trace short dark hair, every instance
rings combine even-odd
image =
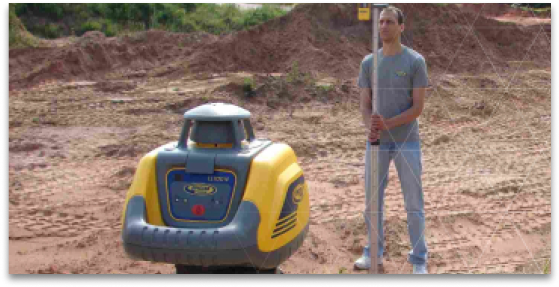
[[[402,11],[398,8],[394,6],[390,5],[382,10],[381,13],[385,11],[390,11],[396,14],[398,19],[398,24],[400,25],[404,23],[404,15]]]

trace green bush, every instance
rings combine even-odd
[[[300,82],[301,81],[300,76],[301,78],[301,74],[299,71],[298,61],[294,61],[291,66],[291,68],[287,75],[287,79],[286,79],[288,83],[293,83],[295,84]]]
[[[102,17],[106,17],[108,12],[108,8],[107,4],[103,3],[87,3],[87,9],[92,15],[93,16]]]
[[[197,4],[193,3],[179,3],[178,6],[185,10],[184,11],[188,12],[192,12],[196,10],[196,8]]]
[[[20,32],[17,25],[19,22],[19,20],[16,15],[14,11],[15,9],[12,8],[12,4],[10,4],[9,13],[9,46],[11,47],[15,44],[20,40]]]
[[[112,37],[117,36],[119,32],[123,30],[122,25],[113,22],[107,19],[102,20],[91,20],[86,22],[82,24],[80,29],[77,34],[80,36],[89,31],[99,31],[104,33],[108,37]]]
[[[152,28],[177,32],[189,32],[202,31],[218,35],[247,29],[287,13],[276,5],[264,4],[261,8],[242,11],[234,4],[194,3],[64,3],[60,4],[52,3],[18,3],[13,5],[14,13],[19,17],[35,16],[44,17],[55,22],[67,17],[75,20],[74,26],[68,27],[69,31],[76,31],[77,36],[89,31],[102,31],[108,36],[115,36],[122,32],[144,30]],[[62,36],[63,29],[57,25],[56,26],[42,27],[35,32],[49,38]]]
[[[243,22],[244,28],[248,28],[265,22],[278,17],[282,16],[286,14],[282,9],[268,4],[264,4],[261,8],[247,11],[243,16]]]
[[[245,77],[243,80],[243,90],[244,94],[246,97],[250,97],[254,96],[255,92],[254,87],[254,82],[253,78],[249,77]]]
[[[221,34],[227,32],[227,26],[224,20],[226,20],[220,17],[223,12],[224,7],[214,4],[207,4],[204,3],[197,5],[195,13],[190,13],[186,16],[191,19],[192,22],[196,23],[196,25],[200,30],[205,31],[212,34]],[[223,6],[228,6],[232,4],[227,4]]]
[[[316,86],[319,92],[323,94],[327,94],[334,89],[333,85],[318,85]]]
[[[26,13],[32,13],[37,16],[43,16],[48,18],[52,20],[60,20],[64,15],[64,9],[62,4],[54,3],[18,3],[16,7],[16,13],[19,17]]]
[[[81,25],[78,35],[80,36],[89,31],[102,31],[102,25],[100,22],[94,21],[87,21]]]
[[[198,4],[196,7],[195,13],[188,13],[187,16],[193,19],[193,20],[202,31],[218,35],[243,30],[262,23],[279,16],[285,15],[287,13],[281,9],[271,5],[264,4],[262,8],[245,11],[241,11],[235,4],[225,4],[221,5],[213,4]]]
[[[180,32],[187,33],[191,32],[200,31],[201,29],[193,19],[188,17],[183,17],[185,18],[182,18],[178,21],[174,23],[170,26],[170,30],[174,32]]]
[[[550,274],[550,270],[551,272],[550,267],[551,261],[552,260],[548,259],[545,264],[544,267],[543,274]]]
[[[19,17],[27,13],[28,12],[28,8],[27,4],[23,3],[10,3],[10,13],[12,13],[12,8],[14,11],[15,15]],[[13,8],[12,7],[13,5]]]
[[[61,35],[61,29],[58,25],[50,23],[42,27],[44,27],[43,34],[43,36],[50,39],[54,39],[60,37]]]
[[[545,8],[549,8],[551,7],[551,3],[518,3],[514,4],[511,4],[512,7],[519,7],[534,8],[538,9]]]
[[[118,26],[117,24],[113,24],[111,21],[107,20],[106,19],[103,29],[104,34],[108,37],[113,37],[117,35],[118,33]]]
[[[38,45],[36,40],[26,29],[19,19],[16,14],[16,10],[17,6],[11,3],[9,5],[9,48],[26,47],[33,47]]]
[[[186,28],[185,25],[190,26],[187,30],[192,31],[191,29],[195,26],[190,24],[196,24],[191,21],[184,21],[187,19],[187,15],[186,10],[177,5],[173,4],[161,4],[154,7],[155,16],[153,20],[155,25],[153,26],[155,27],[173,31],[180,31]]]
[[[248,91],[252,91],[254,83],[252,78],[250,77],[245,77],[243,81],[243,89],[245,92]]]

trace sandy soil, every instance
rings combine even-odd
[[[119,273],[132,274],[175,273],[174,265],[133,261],[124,254],[120,237],[120,217],[124,198],[140,158],[147,152],[165,143],[177,140],[185,110],[207,102],[229,102],[250,110],[257,135],[293,146],[309,183],[311,200],[311,219],[310,232],[302,247],[281,266],[285,273],[366,273],[353,270],[353,261],[358,258],[366,238],[366,229],[361,215],[364,205],[364,151],[365,135],[358,113],[358,91],[355,85],[359,62],[368,50],[360,47],[343,71],[313,66],[315,81],[334,84],[330,91],[319,89],[298,73],[295,82],[285,85],[293,69],[277,66],[277,74],[248,68],[237,71],[185,72],[178,63],[201,63],[187,57],[178,62],[165,62],[165,51],[158,51],[160,59],[150,58],[148,49],[116,43],[147,62],[119,59],[119,66],[107,71],[90,63],[79,62],[87,76],[58,79],[44,76],[45,81],[36,80],[42,72],[29,79],[29,71],[43,71],[45,64],[32,65],[33,51],[10,51],[9,145],[9,270],[11,274],[64,273]],[[432,69],[431,83],[424,112],[419,119],[423,149],[423,180],[427,226],[426,237],[430,250],[429,273],[543,273],[551,256],[551,67],[550,39],[544,32],[517,44],[519,53],[504,58],[495,53],[483,54],[469,70],[444,69],[453,58],[452,54]],[[411,273],[411,267],[405,260],[409,247],[404,206],[396,170],[392,164],[385,202],[385,261],[383,272],[387,274]],[[477,49],[481,53],[491,39],[489,35],[475,46],[455,55],[456,62],[465,68]],[[255,79],[255,97],[245,98],[240,84],[249,75]],[[179,41],[196,43],[200,37],[219,48],[221,41],[235,41],[187,35]],[[11,71],[18,62],[29,70]],[[184,49],[198,49],[198,44],[185,44]],[[461,50],[457,41],[451,48]],[[307,49],[299,55],[309,55]]]

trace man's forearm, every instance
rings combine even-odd
[[[367,130],[370,130],[371,121],[372,109],[371,107],[361,107],[362,120]]]
[[[391,118],[387,119],[385,119],[385,125],[390,129],[406,124],[410,123],[418,117],[419,117],[421,113],[420,109],[414,106],[413,107],[407,110],[401,114]]]

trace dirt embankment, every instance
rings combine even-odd
[[[38,48],[11,49],[9,65],[10,71],[10,89],[21,87],[26,87],[49,80],[94,80],[112,76],[116,77],[114,73],[119,72],[118,76],[126,78],[133,77],[163,76],[169,73],[168,64],[172,63],[198,49],[201,43],[208,43],[214,41],[217,37],[204,33],[197,33],[185,34],[151,30],[119,37],[107,38],[100,32],[89,32],[78,38],[62,43],[58,46]],[[156,73],[151,75],[150,71]]]
[[[321,71],[339,78],[355,78],[360,61],[371,49],[370,36],[372,32],[370,22],[359,22],[356,18],[356,5],[320,4],[322,5],[300,5],[289,14],[251,30],[230,35],[218,41],[192,59],[192,69],[197,70],[227,71],[244,70],[259,72],[280,72],[289,70],[296,62],[305,69]],[[455,72],[469,72],[480,68],[478,59],[487,59],[486,54],[494,64],[504,64],[508,61],[518,58],[519,53],[525,52],[529,47],[518,43],[530,43],[540,27],[522,27],[515,25],[510,25],[466,11],[461,10],[455,5],[440,6],[427,4],[398,4],[407,16],[405,23],[407,31],[402,40],[425,56],[431,70]],[[549,51],[549,45],[537,45],[532,47],[535,57],[530,60],[545,61]],[[456,47],[447,43],[464,43],[459,55],[456,54]],[[542,36],[538,41],[545,44],[545,40]]]
[[[541,12],[537,12],[519,8],[515,8],[509,5],[500,3],[490,3],[478,4],[468,3],[458,4],[461,9],[471,11],[475,13],[481,12],[482,15],[486,17],[526,17],[533,18],[531,17],[542,18],[551,18],[551,11]]]
[[[28,86],[49,80],[98,79],[117,74],[121,77],[147,77],[180,76],[189,73],[244,71],[266,73],[288,72],[296,66],[305,71],[316,71],[333,77],[349,79],[356,76],[360,62],[371,50],[371,22],[359,22],[356,18],[356,4],[315,4],[310,5],[299,5],[289,14],[252,29],[219,37],[203,33],[185,34],[156,31],[143,32],[115,38],[105,38],[101,33],[91,32],[61,47],[10,50],[10,89]],[[460,9],[457,5],[397,4],[407,16],[403,42],[424,55],[431,71],[474,72],[495,66],[506,67],[507,63],[530,51],[529,61],[545,62],[549,53],[550,25],[538,25],[524,26],[505,23],[479,15],[472,9]],[[543,32],[534,45],[530,45],[542,28]],[[456,53],[456,46],[447,43],[460,43],[460,53]]]

